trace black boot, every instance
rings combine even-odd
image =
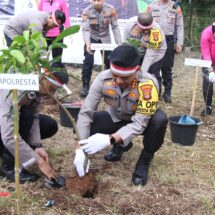
[[[83,85],[80,91],[80,96],[82,97],[86,97],[88,95],[89,89],[89,81],[84,80],[83,83]]]
[[[206,108],[201,112],[201,116],[205,116],[204,117],[208,115],[212,115],[212,107],[210,106],[206,106]]]
[[[4,149],[2,156],[2,163],[0,175],[12,181],[15,181],[14,162],[14,158],[10,153],[5,150]],[[27,170],[23,169],[20,172],[19,176],[20,178],[20,183],[24,183],[28,181],[29,182],[33,182],[39,179],[39,175],[30,173]]]
[[[153,159],[153,155],[146,152],[147,151],[142,150],[141,155],[140,153],[139,159],[136,165],[135,170],[135,171],[132,176],[132,181],[134,185],[140,185],[144,186],[147,182],[148,178],[148,171],[150,164],[151,160]]]
[[[165,90],[165,91],[163,95],[163,96],[165,103],[171,103],[171,90]]]
[[[120,160],[123,153],[130,150],[132,148],[133,144],[131,141],[126,147],[123,147],[119,144],[115,144],[110,152],[107,153],[104,157],[105,160],[111,162],[119,161]]]

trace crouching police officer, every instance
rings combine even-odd
[[[163,60],[167,47],[164,33],[160,27],[157,23],[153,21],[153,17],[149,14],[145,12],[146,13],[141,13],[137,16],[130,18],[126,24],[124,30],[124,41],[127,41],[129,43],[134,43],[138,47],[141,56],[140,60],[140,64],[142,67],[143,72],[148,72],[154,74],[158,81],[160,89],[161,90],[162,83],[161,82],[160,70],[162,65]]]
[[[110,145],[113,145],[112,150],[104,157],[106,161],[112,162],[120,160],[123,153],[132,147],[132,139],[138,135],[144,135],[143,143],[144,147],[136,164],[135,170],[131,179],[135,185],[145,185],[147,182],[149,165],[156,151],[158,151],[163,143],[166,130],[167,121],[167,117],[161,109],[157,109],[159,87],[156,79],[151,74],[141,71],[139,66],[140,56],[138,50],[134,47],[130,45],[120,45],[114,50],[110,56],[110,69],[100,73],[93,83],[78,116],[77,127],[82,140],[77,144],[76,153],[74,164],[80,176],[84,176],[84,171],[83,167],[85,159],[84,153],[93,154],[101,150]],[[97,108],[102,98],[103,98],[107,106],[106,110],[97,112]]]
[[[19,140],[20,162],[20,182],[24,183],[28,181],[34,182],[39,178],[37,174],[30,173],[27,169],[35,164],[36,164],[42,173],[50,180],[59,178],[49,164],[49,158],[47,153],[44,149],[41,140],[53,136],[58,130],[57,122],[49,116],[39,114],[43,97],[53,93],[64,84],[68,82],[68,74],[64,71],[56,71],[51,73],[47,71],[45,75],[40,78],[39,92],[31,92],[27,91],[23,92],[18,92],[20,100],[19,103],[19,134],[20,132]],[[9,95],[9,90],[0,89],[0,143],[2,162],[0,171],[0,175],[12,181],[15,181],[14,164],[15,149],[14,140],[14,117],[12,108],[13,106],[12,95]]]

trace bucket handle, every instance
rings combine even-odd
[[[202,125],[203,123],[203,121],[196,123],[198,125]]]

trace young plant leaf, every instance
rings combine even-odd
[[[28,42],[29,41],[30,33],[29,31],[24,31],[23,34],[23,36],[26,42],[27,41]]]
[[[65,37],[76,33],[80,30],[80,25],[75,25],[71,26],[63,31],[52,43],[53,44],[54,44],[59,41],[61,40]]]
[[[16,36],[13,40],[13,43],[17,42],[18,43],[24,43],[25,42],[25,38],[23,36],[19,35],[20,36]]]
[[[19,63],[24,64],[25,62],[25,58],[22,52],[18,50],[11,50],[10,53]]]

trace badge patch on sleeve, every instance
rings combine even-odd
[[[159,49],[161,46],[162,41],[162,37],[161,33],[159,29],[152,29],[150,35],[149,40],[148,47],[154,49]]]
[[[89,16],[87,14],[83,14],[82,16],[82,20],[85,21],[89,19]]]
[[[112,13],[113,17],[117,17],[117,11],[114,9],[113,8]]]
[[[156,87],[153,82],[154,81],[150,80],[144,83],[140,83],[138,87],[139,95],[139,100],[137,105],[137,109],[136,112],[141,114],[152,115],[156,112],[158,100],[158,93]]]
[[[178,16],[182,16],[182,11],[180,7],[178,7],[177,10]]]

